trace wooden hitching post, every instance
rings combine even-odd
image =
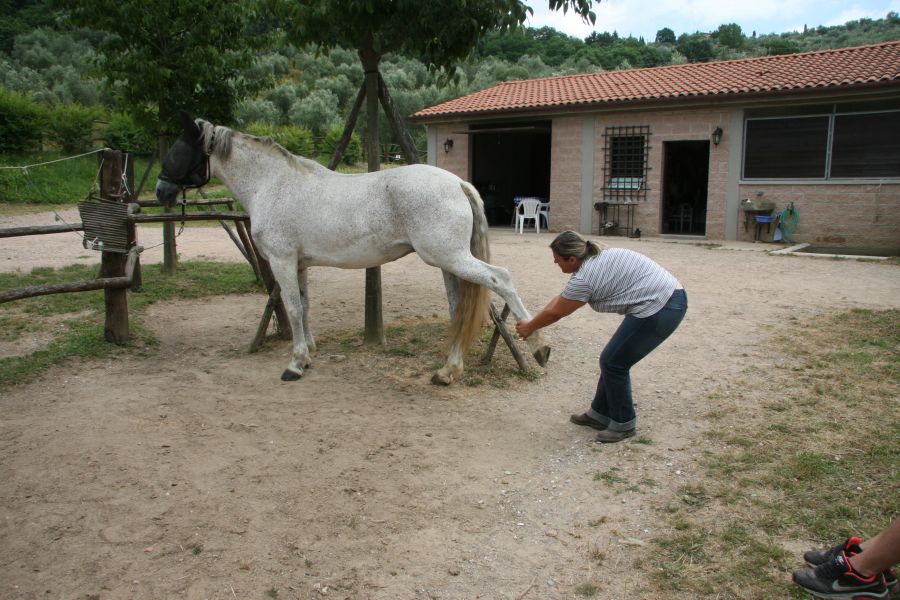
[[[366,269],[365,286],[365,343],[371,345],[385,345],[385,337],[383,324],[382,301],[381,267],[373,267]],[[374,172],[380,170],[380,156],[378,120],[378,108],[379,104],[378,89],[378,73],[377,68],[368,68],[365,76],[368,125],[367,155],[369,172]]]
[[[100,174],[100,195],[103,200],[119,202],[128,202],[132,200],[127,190],[132,190],[134,183],[133,163],[127,154],[119,151],[105,150],[98,156],[101,163]],[[129,340],[127,288],[105,288],[104,293],[106,318],[104,332],[105,341],[124,345]],[[100,278],[124,277],[127,255],[123,253],[102,251]]]

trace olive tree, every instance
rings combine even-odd
[[[250,64],[250,45],[261,37],[245,35],[247,20],[252,14],[253,3],[237,0],[181,0],[177,2],[123,2],[116,0],[52,0],[64,13],[72,24],[108,33],[101,46],[97,66],[120,104],[151,132],[160,135],[177,131],[179,110],[186,109],[214,120],[230,122],[240,93],[233,76],[237,69]]]

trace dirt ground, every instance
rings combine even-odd
[[[690,309],[678,332],[632,371],[640,436],[616,445],[597,446],[591,432],[568,423],[569,414],[586,410],[598,377],[597,356],[621,318],[583,309],[544,331],[554,353],[537,380],[517,379],[506,387],[430,386],[429,374],[396,370],[388,358],[356,358],[326,347],[300,382],[285,383],[278,379],[289,358],[289,343],[275,340],[254,355],[246,352],[265,304],[261,294],[156,305],[145,321],[160,344],[145,355],[53,367],[32,384],[3,390],[0,408],[0,597],[14,599],[311,599],[569,599],[585,582],[598,586],[601,598],[662,598],[652,585],[652,538],[666,534],[661,513],[678,488],[696,480],[702,453],[717,451],[705,435],[711,392],[750,365],[765,366],[782,360],[769,338],[793,318],[856,307],[878,309],[900,307],[900,270],[884,263],[769,256],[771,246],[726,243],[721,247],[659,239],[594,238],[647,254],[675,273],[687,288]],[[561,289],[567,277],[554,266],[547,246],[554,235],[492,230],[493,262],[507,267],[528,307],[534,312]],[[383,267],[385,322],[446,313],[441,274],[412,255]],[[311,271],[311,322],[317,335],[362,328],[363,272],[321,268]],[[2,241],[0,270],[99,261],[97,253],[81,249],[74,233]],[[189,226],[178,240],[181,259],[241,260],[221,228]],[[656,483],[614,488],[595,475],[614,468],[623,479]],[[0,226],[53,222],[52,214],[0,219]],[[140,232],[140,243],[149,248],[159,242],[159,228]],[[753,405],[732,405],[716,398],[716,410],[755,411]],[[162,247],[146,250],[144,263],[161,261]],[[794,553],[803,543],[784,540]]]

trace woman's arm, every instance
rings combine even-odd
[[[570,314],[585,304],[585,302],[567,299],[559,295],[552,299],[544,309],[540,313],[530,320],[524,320],[516,322],[516,332],[525,340],[536,330],[547,326]]]

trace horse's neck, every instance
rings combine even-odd
[[[256,203],[261,189],[282,185],[288,185],[292,191],[298,192],[313,179],[332,173],[309,159],[297,158],[298,164],[277,152],[258,147],[254,142],[239,139],[236,135],[229,155],[226,159],[213,154],[210,160],[212,174],[222,182],[248,211],[252,211],[252,205]]]

